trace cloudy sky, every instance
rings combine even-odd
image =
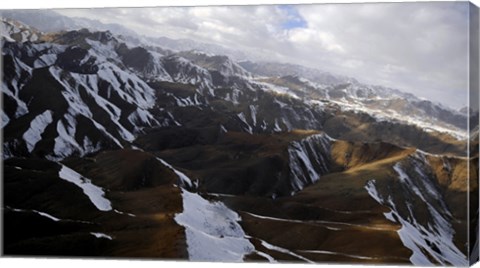
[[[467,104],[468,54],[468,2],[427,2],[416,3],[288,5],[205,7],[89,9],[60,10],[61,14],[73,17],[85,17],[107,23],[119,23],[143,35],[156,36],[166,36],[172,38],[188,38],[199,41],[213,43],[240,50],[260,59],[296,63],[335,73],[351,76],[362,82],[383,85],[414,93],[418,96],[443,103],[458,109]]]

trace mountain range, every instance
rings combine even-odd
[[[428,265],[467,265],[473,257],[474,237],[465,226],[477,225],[464,203],[478,201],[478,182],[467,178],[478,177],[478,126],[467,124],[470,118],[478,118],[478,111],[458,111],[395,89],[362,83],[355,79],[297,65],[246,60],[236,51],[191,41],[143,37],[116,25],[103,25],[88,20],[63,17],[53,12],[38,13],[3,12],[1,25],[3,73],[2,88],[3,105],[2,114],[4,177],[4,253],[9,255],[86,256],[180,259],[203,261],[238,261],[376,263]]]

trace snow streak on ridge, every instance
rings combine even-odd
[[[302,140],[292,142],[288,149],[290,172],[290,176],[292,180],[291,185],[294,191],[298,191],[307,185],[315,182],[320,179],[320,176],[328,172],[328,164],[330,156],[330,143],[332,139],[325,134],[316,134],[308,137]]]
[[[467,258],[453,242],[454,235],[455,233],[451,224],[453,219],[451,213],[444,202],[440,192],[436,187],[432,180],[426,173],[428,165],[422,155],[417,153],[407,159],[408,162],[398,162],[393,168],[398,175],[400,185],[400,189],[393,190],[389,187],[387,191],[383,191],[377,186],[377,182],[373,180],[368,181],[365,187],[371,197],[381,204],[390,208],[390,212],[384,214],[388,220],[399,223],[403,226],[398,232],[403,244],[408,248],[413,251],[410,261],[415,265],[428,266],[439,264],[445,265],[464,266],[468,265]],[[420,215],[422,209],[413,207],[413,203],[425,204],[428,215],[426,223],[420,219],[425,217],[425,215]],[[407,169],[403,166],[407,164],[413,168]],[[395,192],[401,191],[399,196]]]
[[[53,120],[51,111],[48,110],[37,116],[31,121],[29,129],[23,134],[23,139],[25,140],[28,152],[32,152],[36,144],[41,140],[41,136],[43,133],[45,129]]]

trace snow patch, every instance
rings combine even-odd
[[[102,238],[110,240],[112,240],[114,239],[110,236],[106,234],[97,232],[91,232],[90,234],[96,237],[97,238]]]
[[[250,105],[249,108],[250,108],[250,112],[253,124],[253,126],[256,126],[257,122],[257,114],[256,116],[257,112],[256,107],[254,105]]]
[[[355,255],[342,253],[340,252],[336,252],[321,250],[301,250],[301,252],[318,254],[335,255],[348,257],[356,259],[369,260],[373,260],[378,259],[378,258],[366,256]]]
[[[197,94],[195,94],[192,101],[190,96],[186,98],[175,97],[174,95],[174,97],[176,102],[177,106],[181,107],[194,106],[200,106],[201,104],[198,99]]]
[[[174,167],[162,159],[161,159],[157,157],[157,160],[170,169],[177,175],[180,181],[180,186],[184,187],[185,186],[192,187],[193,185],[193,184],[190,178],[183,173],[174,168]]]
[[[0,111],[1,117],[0,128],[4,128],[9,122],[10,120],[9,118],[3,110],[2,108]]]
[[[220,125],[220,128],[223,133],[227,133],[228,132],[226,128],[222,125]]]
[[[275,118],[274,130],[274,132],[281,132],[282,130],[280,126],[279,125],[278,120],[279,119]]]
[[[243,261],[245,256],[255,251],[254,247],[247,238],[242,228],[238,223],[241,219],[239,215],[228,208],[222,202],[210,202],[201,197],[200,195],[183,190],[182,194],[184,211],[175,216],[175,221],[179,224],[185,227],[189,259],[193,261],[218,261],[239,262]]]
[[[57,58],[57,54],[44,54],[39,57],[39,58],[35,60],[33,64],[34,68],[42,68],[44,67],[53,65],[56,62]]]
[[[244,130],[251,134],[253,134],[253,131],[251,126],[249,125],[243,112],[241,112],[236,116],[248,127]]]
[[[136,215],[134,214],[123,212],[116,209],[114,209],[114,212],[121,215],[126,215],[132,217],[136,217]]]
[[[13,211],[18,212],[32,212],[39,215],[50,219],[57,222],[62,220],[58,218],[51,215],[47,213],[36,210],[33,210],[17,209],[6,206],[8,207],[5,207]]]
[[[76,121],[71,115],[67,114],[64,118],[65,118],[67,123],[65,124],[60,120],[58,120],[57,125],[57,131],[58,135],[55,139],[54,150],[53,150],[55,157],[60,158],[65,157],[71,155],[75,152],[82,152],[82,149],[77,142],[73,137],[75,137],[76,127]]]
[[[302,256],[284,248],[273,245],[263,240],[258,239],[261,241],[262,246],[270,250],[275,251],[289,255],[304,261],[311,264],[315,264],[316,263]]]
[[[295,141],[291,143],[288,149],[289,158],[290,176],[292,180],[291,185],[294,191],[299,191],[306,185],[316,182],[322,174],[328,173],[328,165],[330,154],[330,140],[326,134],[316,134],[299,141]]]
[[[138,132],[141,128],[140,129],[139,125],[144,125],[151,126],[154,124],[159,124],[149,112],[145,110],[138,108],[128,116],[128,119],[136,129]]]
[[[41,136],[43,133],[45,129],[53,120],[52,115],[53,113],[49,110],[48,110],[37,116],[30,122],[30,126],[28,130],[23,134],[23,139],[25,140],[28,152],[32,152],[36,144],[40,141],[42,137]]]
[[[90,180],[85,178],[80,174],[64,165],[63,164],[59,174],[60,178],[72,183],[76,185],[82,189],[84,193],[97,208],[98,210],[103,211],[108,211],[112,210],[111,202],[105,198],[105,193],[103,189],[93,184]]]
[[[271,263],[277,263],[277,261],[271,256],[263,252],[257,250],[257,251],[254,252],[257,254],[265,258]]]

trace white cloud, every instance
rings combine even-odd
[[[396,4],[376,4],[332,5],[328,7],[318,6],[301,6],[299,11],[309,23],[309,27],[317,29],[327,29],[335,36],[336,40],[346,51],[345,60],[354,59],[362,64],[358,68],[338,69],[356,77],[361,80],[373,83],[383,83],[393,87],[398,87],[424,97],[439,101],[447,102],[451,101],[454,106],[466,105],[467,81],[467,32],[468,18],[466,14],[467,3],[400,3]]]
[[[285,61],[302,64],[332,72],[352,76],[361,81],[403,89],[417,95],[456,106],[466,105],[467,79],[468,3],[462,2],[425,2],[427,3],[340,4],[302,5],[294,6],[295,14],[277,6],[237,6],[113,9],[100,9],[61,10],[63,15],[86,17],[99,20],[105,23],[119,23],[142,34],[175,38],[188,38],[204,42],[211,42],[249,52],[254,58]],[[304,27],[284,28],[284,24],[297,19],[303,19],[305,23]]]
[[[325,32],[314,29],[306,28],[296,28],[291,30],[287,33],[289,40],[296,45],[308,45],[313,44],[319,46],[328,51],[331,51],[341,53],[345,52],[344,48],[336,41],[334,35],[328,32]]]

